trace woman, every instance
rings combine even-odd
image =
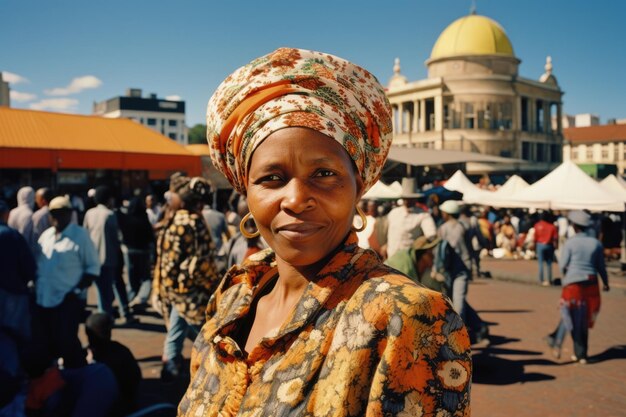
[[[563,287],[561,299],[561,320],[556,330],[545,338],[547,342],[553,349],[553,354],[558,360],[566,330],[570,330],[574,344],[574,354],[571,360],[583,364],[587,364],[588,342],[588,332],[593,326],[600,308],[600,297],[598,275],[602,278],[604,292],[609,290],[608,276],[605,266],[602,244],[595,238],[588,235],[586,231],[592,224],[591,216],[583,211],[575,210],[570,212],[568,217],[576,233],[573,237],[565,242],[559,262],[564,277],[562,283]]]
[[[190,178],[175,173],[170,179],[170,204],[173,214],[159,235],[157,242],[157,256],[153,286],[153,303],[166,320],[167,333],[164,344],[163,363],[161,378],[165,381],[170,381],[178,377],[182,363],[182,350],[185,337],[188,331],[191,337],[196,336],[205,318],[205,306],[218,283],[218,279],[213,258],[213,250],[209,231],[200,211],[210,192],[210,185],[201,177]]]
[[[351,228],[357,202],[379,177],[391,142],[391,110],[382,87],[369,72],[340,58],[316,52],[283,48],[251,62],[227,78],[212,97],[208,107],[208,137],[213,161],[238,191],[246,196],[257,230],[271,248],[251,256],[243,265],[231,267],[207,307],[207,321],[193,347],[191,384],[179,406],[179,416],[266,416],[430,415],[439,412],[451,415],[469,415],[469,391],[471,371],[468,336],[462,322],[442,296],[426,289],[381,263],[374,252],[358,248],[356,232]]]

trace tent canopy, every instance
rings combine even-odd
[[[613,195],[621,199],[626,203],[626,185],[624,184],[624,180],[621,180],[612,173],[599,183],[604,189]]]
[[[444,150],[421,148],[396,147],[392,146],[387,159],[394,161],[414,166],[428,166],[458,163],[473,162],[511,163],[523,163],[528,162],[522,160],[495,156],[471,152]]]
[[[444,187],[451,191],[456,191],[464,194],[472,192],[479,191],[479,188],[470,181],[464,174],[461,170],[458,170],[445,182]]]
[[[587,209],[593,211],[624,211],[624,200],[607,191],[571,161],[566,161],[544,177],[530,186],[515,193],[508,198],[505,207],[518,207],[552,209]]]
[[[517,175],[512,175],[497,191],[490,191],[479,189],[474,190],[464,194],[463,197],[463,201],[470,204],[478,204],[496,207],[506,207],[511,196],[517,192],[530,186],[526,181]]]
[[[385,184],[379,180],[363,195],[363,199],[373,200],[396,199],[400,198],[400,191],[396,190],[389,186]]]

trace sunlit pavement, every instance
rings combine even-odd
[[[626,302],[624,295],[622,274],[615,271],[611,292],[602,294],[602,305],[599,317],[589,336],[589,363],[585,365],[573,363],[570,358],[573,353],[571,337],[567,336],[560,359],[554,358],[542,338],[555,329],[559,317],[558,304],[561,287],[542,287],[519,276],[517,282],[512,282],[514,277],[506,277],[509,281],[478,279],[470,287],[468,296],[470,302],[484,320],[490,323],[491,347],[474,351],[474,383],[472,391],[472,416],[569,416],[626,416],[626,393],[623,382],[626,371]],[[485,271],[490,269],[496,279],[499,269],[522,269],[523,275],[536,278],[536,265],[531,262],[502,264],[495,265],[495,261],[485,263]]]

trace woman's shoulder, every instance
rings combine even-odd
[[[444,317],[453,310],[449,299],[441,293],[430,289],[387,266],[383,265],[371,274],[359,287],[349,303],[360,303],[366,305],[374,301],[380,314],[397,314],[411,316],[424,316],[432,319]]]

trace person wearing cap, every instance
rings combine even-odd
[[[170,382],[179,377],[183,361],[182,355],[184,339],[188,335],[194,339],[205,320],[205,308],[219,281],[214,256],[214,247],[208,227],[201,213],[202,207],[210,199],[211,191],[210,184],[204,178],[198,177],[191,178],[178,173],[170,178],[170,199],[169,204],[173,214],[167,221],[157,239],[156,249],[157,251],[152,294],[153,304],[165,319],[167,331],[164,343],[161,379],[165,382]]]
[[[570,331],[574,345],[574,354],[571,359],[582,364],[587,364],[588,352],[588,332],[593,326],[600,309],[600,295],[598,279],[599,274],[603,284],[603,291],[610,290],[604,259],[603,248],[600,242],[595,238],[586,233],[587,229],[592,226],[592,219],[588,212],[578,210],[574,210],[569,213],[568,219],[577,234],[565,241],[559,261],[559,266],[563,273],[562,286],[563,286],[560,303],[561,307],[561,320],[556,330],[545,338],[548,343],[553,349],[553,356],[559,357],[566,330]]]
[[[65,368],[76,368],[86,364],[81,343],[78,337],[78,331],[86,299],[86,290],[100,274],[100,262],[95,248],[86,230],[71,222],[72,214],[72,207],[68,196],[53,198],[49,205],[51,227],[43,232],[38,242],[40,248],[37,263],[37,276],[35,288],[38,313],[51,360],[62,356]]]
[[[414,242],[411,248],[399,250],[391,257],[385,260],[385,264],[390,266],[403,273],[416,282],[420,283],[432,290],[444,293],[446,292],[444,280],[436,278],[443,276],[430,273],[433,266],[434,254],[434,250],[441,240],[437,237],[428,239],[424,236],[420,236]]]
[[[359,247],[356,233],[364,224],[365,214],[356,207],[363,194],[378,180],[392,142],[391,106],[375,76],[358,66],[331,54],[283,47],[248,64],[228,77],[210,99],[207,112],[207,135],[213,163],[247,199],[250,211],[240,222],[241,233],[250,237],[260,234],[271,248],[255,254],[227,272],[207,307],[207,321],[192,350],[190,386],[179,405],[179,416],[255,415],[260,416],[470,415],[471,360],[467,333],[460,318],[441,294],[427,289],[384,264],[374,252]],[[355,211],[364,221],[353,227]],[[244,229],[250,219],[257,230]]]
[[[411,248],[412,244],[418,236],[422,235],[430,238],[436,235],[437,231],[435,223],[430,213],[417,206],[418,199],[424,195],[415,191],[415,178],[402,178],[401,205],[391,210],[387,216],[388,224],[386,255],[388,257],[393,256],[398,250]]]

